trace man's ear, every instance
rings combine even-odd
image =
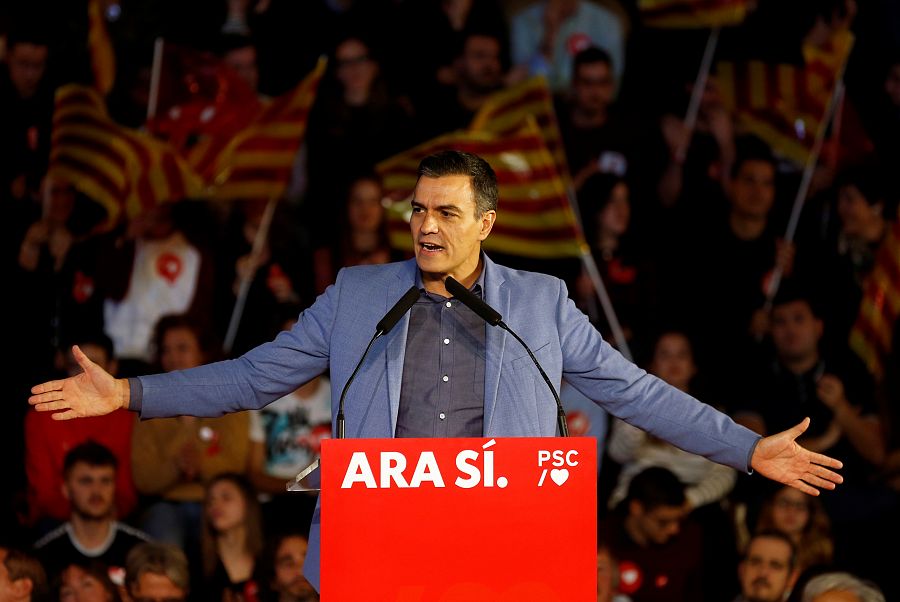
[[[485,240],[490,233],[496,220],[496,210],[490,210],[483,213],[481,219],[482,221],[481,225],[480,240]]]
[[[11,582],[11,586],[10,588],[14,598],[25,599],[29,599],[34,589],[34,585],[30,577],[23,577]]]

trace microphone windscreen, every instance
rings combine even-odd
[[[445,281],[445,287],[453,296],[458,299],[488,323],[494,327],[502,321],[502,316],[494,309],[452,277],[448,276]]]
[[[376,332],[381,332],[382,335],[387,334],[416,302],[420,296],[420,290],[413,285],[393,306],[376,326]]]

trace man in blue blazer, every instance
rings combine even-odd
[[[75,347],[74,353],[85,373],[35,386],[29,401],[39,411],[52,411],[56,420],[98,415],[123,407],[139,412],[142,419],[184,414],[208,416],[261,407],[330,369],[334,405],[383,314],[414,284],[421,290],[420,300],[388,335],[376,341],[345,401],[346,437],[441,436],[553,436],[556,432],[556,406],[525,350],[501,330],[486,326],[447,292],[444,280],[450,275],[484,299],[525,340],[557,387],[563,378],[614,415],[684,449],[746,472],[752,470],[816,496],[819,488],[833,489],[843,479],[830,469],[842,466],[838,461],[804,449],[794,441],[808,426],[808,419],[790,430],[763,439],[726,416],[639,369],[607,344],[573,304],[562,281],[545,275],[512,270],[492,263],[480,250],[497,217],[497,180],[488,163],[471,154],[449,151],[423,159],[412,203],[411,229],[416,259],[387,265],[342,269],[335,283],[304,312],[293,329],[238,358],[184,371],[117,380],[91,362]],[[318,584],[318,513],[313,520],[306,571],[312,582]]]

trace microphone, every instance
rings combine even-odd
[[[349,388],[372,346],[377,339],[389,333],[397,323],[410,309],[420,297],[420,290],[412,285],[409,290],[404,294],[376,325],[376,330],[359,361],[343,389],[340,398],[337,419],[337,439],[345,439],[345,432],[344,401]]]
[[[523,340],[502,320],[502,316],[494,309],[452,277],[448,276],[445,280],[445,287],[452,295],[492,326],[498,326],[513,336],[525,349],[540,373],[551,392],[555,400],[558,409],[557,418],[558,428],[561,436],[569,437],[565,413],[560,399],[553,385],[531,350]]]

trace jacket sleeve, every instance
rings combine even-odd
[[[682,392],[633,364],[607,343],[568,297],[565,284],[559,280],[556,318],[563,358],[563,376],[569,383],[591,399],[595,400],[611,414],[679,448],[742,471],[749,472],[750,457],[760,436],[739,425],[726,415]]]
[[[259,346],[236,359],[219,362],[182,371],[139,377],[142,389],[141,419],[187,414],[200,417],[213,417],[248,409],[258,409],[296,389],[329,369],[330,343],[342,282],[342,272],[338,277],[337,283],[320,296],[313,305],[302,313],[298,321],[290,331],[281,332],[274,340]]]

